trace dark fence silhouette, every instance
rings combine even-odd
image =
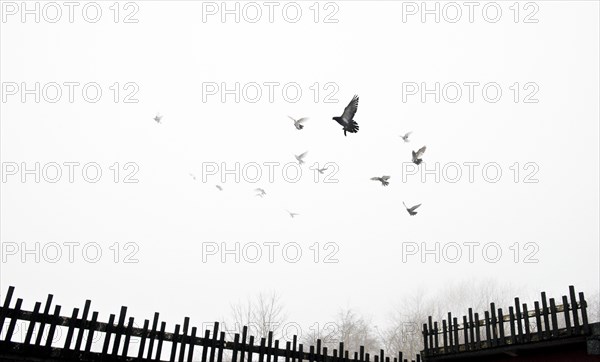
[[[188,361],[199,360],[203,362],[223,362],[224,350],[229,352],[228,360],[234,362],[371,362],[371,357],[361,345],[359,352],[354,352],[352,358],[342,342],[330,355],[327,347],[321,347],[321,340],[316,340],[316,345],[307,348],[297,341],[297,336],[293,335],[293,341],[285,341],[285,347],[277,340],[273,340],[273,333],[269,331],[268,338],[261,338],[256,345],[255,336],[248,336],[248,327],[244,325],[241,335],[236,333],[232,341],[225,341],[225,332],[219,332],[219,323],[215,321],[213,331],[205,330],[203,336],[197,336],[198,330],[195,326],[190,329],[189,317],[184,318],[183,326],[176,324],[173,333],[166,332],[166,322],[159,322],[159,313],[155,313],[152,322],[145,320],[142,328],[134,328],[134,317],[126,317],[127,307],[122,306],[118,318],[114,314],[110,314],[107,324],[98,320],[98,312],[92,312],[90,317],[91,300],[87,300],[80,315],[80,308],[74,308],[70,317],[61,316],[61,305],[55,305],[51,311],[53,295],[49,294],[42,312],[42,303],[36,302],[33,311],[25,311],[21,309],[22,299],[18,298],[13,308],[10,307],[15,287],[10,286],[6,295],[3,304],[0,308],[0,336],[8,317],[9,321],[4,340],[0,339],[0,360],[26,360],[33,359],[45,361],[81,360],[86,361],[163,361],[162,356],[169,355],[169,361]],[[379,355],[372,356],[374,362],[408,362],[401,352],[391,358],[381,349]],[[26,321],[28,325],[23,341],[12,341],[17,321]],[[68,328],[64,342],[59,346],[53,346],[56,331],[59,326]],[[102,334],[101,340],[102,348],[100,352],[92,350],[92,340]],[[412,361],[421,362],[418,354]],[[42,339],[46,328],[48,332],[45,340]],[[139,338],[139,343],[133,343],[132,338]],[[38,326],[35,339],[33,337],[36,324]],[[84,331],[88,334],[84,342]],[[167,353],[168,346],[164,342],[171,344]]]
[[[422,354],[425,361],[429,357],[484,350],[499,347],[565,339],[580,336],[586,336],[590,334],[590,326],[588,322],[587,307],[583,292],[578,293],[579,300],[577,300],[574,286],[569,286],[569,296],[562,296],[562,305],[557,305],[554,298],[549,298],[549,305],[545,292],[541,292],[541,303],[536,301],[531,311],[526,303],[521,304],[519,298],[514,298],[515,305],[508,308],[508,314],[501,308],[496,309],[495,303],[490,303],[490,310],[484,312],[484,318],[480,320],[480,315],[473,312],[472,308],[468,308],[468,316],[463,316],[461,321],[448,312],[448,318],[439,325],[437,321],[432,323],[432,317],[428,317],[428,322],[423,325],[424,348]]]

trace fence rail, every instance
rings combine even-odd
[[[442,320],[441,326],[429,316],[427,323],[423,323],[423,336],[424,348],[422,352],[424,359],[431,356],[486,349],[521,344],[589,335],[590,331],[587,314],[587,305],[583,292],[578,293],[579,300],[577,300],[574,286],[569,286],[569,296],[562,296],[562,304],[557,306],[554,298],[549,298],[549,305],[545,292],[541,292],[541,303],[535,300],[533,310],[529,310],[526,303],[521,304],[519,298],[514,299],[514,306],[510,306],[506,315],[501,307],[496,309],[495,303],[490,303],[490,310],[484,312],[484,318],[480,320],[480,315],[469,308],[467,316],[462,316],[462,324],[449,312],[447,319]],[[508,330],[504,329],[507,322]]]
[[[272,331],[256,344],[255,337],[248,334],[248,326],[243,326],[241,334],[236,333],[232,341],[225,341],[225,332],[219,332],[219,323],[215,321],[212,332],[205,329],[203,336],[197,335],[198,330],[195,326],[190,329],[190,319],[186,316],[182,325],[176,324],[173,332],[166,332],[166,323],[159,320],[159,313],[155,313],[152,322],[145,320],[142,328],[134,327],[134,317],[127,318],[127,307],[122,306],[118,317],[111,313],[107,323],[98,321],[98,312],[92,312],[90,320],[91,300],[86,300],[82,311],[78,308],[74,308],[70,317],[61,316],[61,305],[55,305],[52,311],[53,294],[48,295],[42,312],[42,303],[36,301],[33,311],[21,310],[22,299],[17,298],[14,307],[10,307],[14,292],[14,287],[10,286],[7,292],[3,304],[0,308],[0,337],[7,319],[10,319],[4,338],[0,340],[0,358],[18,359],[33,358],[44,360],[119,361],[162,361],[162,356],[166,353],[169,357],[168,361],[190,362],[194,360],[205,362],[223,362],[223,352],[229,350],[231,362],[274,362],[371,362],[371,356],[362,345],[351,358],[343,343],[339,343],[339,348],[328,351],[319,338],[316,342],[316,346],[305,347],[294,334],[292,341],[285,341],[285,348],[279,340],[274,340]],[[373,362],[410,362],[401,352],[391,358],[380,350],[378,355],[373,355]],[[22,342],[11,341],[18,321],[26,321],[28,325],[26,334]],[[53,345],[56,331],[59,326],[67,328],[67,333],[62,347]],[[91,351],[93,338],[99,334],[103,335],[101,352]],[[139,338],[139,348],[133,349],[132,337]],[[416,355],[412,362],[420,362],[420,356]],[[47,337],[43,341],[43,333],[48,328]],[[166,351],[167,347],[164,342],[170,343],[170,352]],[[36,324],[38,328],[33,339]]]

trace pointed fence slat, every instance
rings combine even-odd
[[[193,360],[193,356],[195,344],[195,342],[194,342],[196,337],[197,329],[196,327],[192,327],[191,333],[191,337],[189,341],[189,348],[187,361],[190,362],[194,361]]]
[[[239,341],[240,337],[239,333],[235,333],[234,337],[233,346],[232,358],[232,362],[237,362],[238,353],[239,345]]]
[[[48,351],[52,348],[52,344],[57,325],[59,321],[60,317],[60,313],[61,307],[60,305],[56,305],[55,308],[54,313],[51,319],[48,336],[47,337],[46,344],[45,346]]]
[[[254,341],[254,336],[250,336],[249,338],[249,342],[248,344],[249,348],[248,353],[248,362],[252,362],[253,353]]]
[[[140,361],[143,359],[143,355],[145,348],[146,341],[147,335],[148,330],[149,320],[145,319],[140,337],[140,343],[138,353],[138,361]]]
[[[37,320],[38,314],[41,307],[41,303],[40,302],[36,302],[34,308],[31,319],[26,335],[24,342],[25,345],[29,347],[31,340],[33,333]]]
[[[79,326],[79,330],[77,336],[75,345],[74,349],[77,353],[78,352],[80,351],[83,339],[83,335],[85,330],[84,325],[87,321],[88,316],[90,308],[91,302],[90,300],[86,300],[85,303],[81,319],[81,323]]]
[[[546,294],[547,293],[543,292],[541,294],[542,307],[542,311],[541,312],[544,322],[544,334],[543,338],[548,340],[551,336],[551,329],[550,325],[549,312],[547,303]]]
[[[278,354],[279,348],[279,340],[275,340],[274,345],[273,358],[273,362],[278,362],[278,358],[279,352]],[[311,346],[310,349],[311,353],[310,351],[311,355],[314,349],[314,346]]]
[[[588,334],[590,331],[589,322],[588,324],[587,307],[587,303],[584,297],[584,293],[580,291],[579,296],[580,304],[581,306],[583,330],[584,334]]]
[[[170,357],[169,362],[174,362],[175,360],[177,348],[177,343],[179,339],[179,335],[180,325],[176,323],[174,332],[172,336],[172,341]]]
[[[558,334],[558,329],[559,329],[558,325],[557,314],[557,310],[554,298],[549,298],[550,304],[551,315],[552,325],[552,336],[557,338]]]
[[[538,301],[534,301],[535,317],[537,330],[536,332],[538,340],[538,342],[542,340],[544,335],[543,332],[543,328],[541,315],[540,306]]]
[[[218,347],[217,360],[217,362],[222,362],[223,354],[223,347],[225,344],[225,332],[221,332],[220,335]]]
[[[5,339],[6,342],[10,342],[13,336],[16,325],[18,318],[16,317],[19,313],[20,312],[23,300],[20,298],[18,298],[14,309],[13,313],[15,316],[11,318],[6,334]]]
[[[475,322],[475,338],[476,340],[475,349],[478,349],[477,350],[481,348],[481,338],[480,331],[479,318],[479,314],[477,313],[474,314]]]
[[[161,322],[161,326],[160,331],[157,338],[158,342],[157,343],[157,347],[155,359],[157,362],[161,358],[163,342],[165,338],[166,322]]]
[[[518,343],[522,343],[523,341],[523,326],[521,322],[523,320],[523,316],[521,313],[521,307],[520,300],[517,296],[514,300],[515,304],[516,317],[517,327],[517,335],[516,342]]]
[[[525,304],[524,302],[523,307],[524,325],[525,329],[525,333],[524,340],[521,342],[530,342],[531,340],[530,327],[529,314],[527,306],[526,302]]]
[[[576,295],[574,286],[570,285],[569,288],[570,302],[572,307],[573,319],[573,333],[579,335],[581,331],[580,330],[579,316],[578,309],[578,304],[576,299]]]
[[[115,356],[117,355],[120,345],[120,341],[122,333],[124,332],[124,325],[126,316],[127,308],[128,307],[122,306],[121,308],[117,326],[115,330],[115,335],[112,352],[112,355]]]
[[[84,355],[88,356],[91,351],[91,347],[93,340],[94,333],[96,329],[97,320],[98,316],[98,312],[93,312],[92,315],[92,319],[90,323],[89,322],[89,327],[88,332],[84,354]]]
[[[131,336],[133,329],[134,322],[134,318],[133,317],[129,317],[129,319],[125,334],[124,345],[122,354],[123,358],[128,356],[128,352],[130,341]]]
[[[259,351],[259,355],[258,362],[264,362],[264,359],[266,340],[265,338],[261,338],[260,343]]]
[[[568,335],[572,335],[572,329],[570,317],[570,311],[567,296],[563,296],[562,298],[563,306],[563,312],[567,333]],[[576,307],[574,310],[576,311]]]
[[[115,316],[114,314],[110,314],[108,324],[106,325],[106,329],[104,338],[104,342],[102,350],[102,355],[107,355],[110,342],[111,336],[114,326],[114,322]]]
[[[40,347],[42,338],[46,323],[46,320],[48,320],[50,316],[50,308],[52,303],[53,297],[52,293],[51,295],[50,293],[47,297],[46,303],[44,309],[36,338],[35,345]],[[3,321],[1,324],[0,322],[0,332],[1,330]]]
[[[188,337],[187,335],[189,326],[189,317],[185,317],[184,320],[183,328],[181,338],[179,357],[178,361],[180,362],[184,362],[186,346]]]
[[[516,342],[516,337],[515,316],[514,309],[511,305],[509,308],[509,324],[511,340],[511,344],[517,343]]]
[[[63,353],[67,352],[70,348],[74,332],[75,325],[79,311],[79,308],[74,308],[72,314],[70,321],[69,319],[67,335],[66,337],[63,349]]]
[[[201,360],[202,362],[206,362],[207,361],[208,345],[206,344],[204,344],[202,349]],[[207,341],[209,340],[210,336],[210,332],[209,330],[205,330],[204,336],[204,340]],[[243,357],[243,353],[242,351],[242,355]]]
[[[159,317],[159,313],[155,311],[154,315],[151,330],[149,334],[149,339],[147,355],[146,359],[151,359],[154,346],[154,342],[155,342],[158,324]]]

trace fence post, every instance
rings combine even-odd
[[[151,331],[150,330],[149,337],[149,342],[148,346],[147,359],[151,359],[154,345],[154,341],[156,337],[156,333],[158,325],[159,314],[160,313],[156,312],[154,314]]]
[[[148,328],[149,324],[149,320],[145,319],[144,321],[142,330],[140,338],[140,344],[138,354],[138,359],[140,362],[143,358],[143,355],[145,347],[145,343],[146,341]]]
[[[50,316],[50,307],[53,299],[53,295],[49,294],[47,298],[47,299],[42,317],[39,328],[35,343],[36,346],[40,346],[41,344],[42,337],[46,322],[45,322]],[[0,324],[0,330],[1,332],[3,322],[1,323]]]
[[[192,327],[191,332],[191,336],[189,339],[189,350],[188,355],[187,362],[192,362],[193,360],[193,356],[195,344],[196,335],[197,333],[197,329],[196,327]]]
[[[523,305],[523,316],[525,327],[525,342],[530,342],[531,340],[530,329],[529,314],[528,310],[527,305],[525,302]]]
[[[133,329],[134,319],[133,317],[129,317],[128,325],[127,326],[125,332],[124,346],[122,354],[123,357],[127,358],[128,356],[128,352],[130,341],[131,336]]]
[[[580,327],[578,311],[578,304],[576,299],[576,295],[575,291],[574,286],[570,285],[569,288],[570,299],[572,308],[573,316],[573,321],[574,333],[576,334],[580,334]]]

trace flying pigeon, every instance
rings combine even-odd
[[[190,173],[189,172],[189,176],[193,178],[194,181],[196,181],[196,176],[194,174]]]
[[[426,146],[424,146],[417,151],[418,152],[412,151],[412,162],[418,165],[422,162],[422,157],[426,149]]]
[[[297,130],[300,130],[304,128],[305,127],[301,124],[308,120],[308,118],[306,117],[301,118],[297,120],[296,120],[290,116],[287,116],[294,122],[294,126],[295,126]]]
[[[400,136],[403,140],[405,143],[410,142],[409,137],[412,133],[412,131],[408,132],[404,135],[402,136],[401,134]]]
[[[324,170],[325,172],[328,168],[329,167],[325,167],[323,168],[317,169],[317,170],[320,174],[324,174]]]
[[[264,189],[260,188],[256,188],[255,191],[256,192],[257,192],[259,193],[255,195],[258,196],[262,197],[266,195],[266,191],[265,193]]]
[[[220,185],[216,185],[216,187],[219,191],[223,191],[223,189]]]
[[[383,176],[381,177],[372,177],[371,180],[376,181],[380,181],[382,184],[382,186],[388,186],[389,184],[390,183],[386,180],[389,180],[391,176]]]
[[[299,155],[295,155],[295,157],[299,164],[302,165],[304,163],[303,159],[306,155],[308,151],[305,152]]]
[[[422,205],[420,204],[416,205],[409,208],[409,206],[408,208],[404,202],[403,203],[408,213],[412,216],[416,215],[418,213],[415,210]]]
[[[357,110],[359,98],[356,94],[350,102],[343,112],[342,116],[338,117],[333,117],[332,119],[339,123],[343,128],[345,137],[347,132],[354,133],[358,132],[359,127],[357,123],[353,120],[354,116]]]
[[[158,114],[153,118],[154,120],[154,121],[160,124],[161,122],[161,120],[163,116]]]
[[[290,216],[291,218],[295,218],[294,217],[299,215],[299,214],[291,212],[287,210],[286,210]]]

